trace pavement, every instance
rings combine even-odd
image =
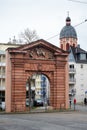
[[[76,104],[75,108],[73,104],[71,107],[71,109],[74,110],[74,109],[80,112],[87,112],[87,105],[81,104],[80,105]]]
[[[13,113],[9,114],[0,114],[0,130],[87,130],[87,106],[81,105],[76,105],[75,107],[75,111],[70,111],[50,113],[29,113],[23,114],[25,113],[20,114],[16,113],[12,114]],[[74,107],[72,103],[71,110],[74,110]]]
[[[30,113],[24,114],[4,114],[0,115],[0,130],[87,130],[87,113],[81,112],[81,113],[77,111],[72,111],[70,112],[64,112],[48,113],[37,113],[33,114],[35,113],[28,114]]]
[[[69,110],[65,110],[65,111],[78,111],[78,112],[87,112],[87,105],[84,105],[84,104],[77,104],[75,105],[73,104],[71,105],[71,108]],[[36,109],[32,109],[31,112],[47,112],[47,111],[49,112],[48,108],[47,107],[38,107]],[[58,111],[64,111],[64,110],[62,110],[62,109],[58,110],[58,111],[56,110],[54,110],[58,112]],[[53,112],[50,110],[51,112]],[[54,112],[54,111],[53,111]]]
[[[75,104],[77,105],[72,104],[70,109],[68,110],[61,110],[63,109],[58,110],[54,110],[50,109],[49,111],[49,107],[38,107],[34,109],[31,109],[30,113],[40,113],[43,112],[41,113],[46,112],[59,112],[63,111],[61,112],[65,111],[69,112],[67,111],[74,111],[83,112],[87,112],[87,105],[81,104]],[[4,115],[5,111],[0,111],[0,115],[2,112]],[[24,112],[27,113],[29,112]],[[20,111],[19,113],[21,113]]]

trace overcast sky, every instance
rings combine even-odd
[[[74,26],[82,22],[86,19],[87,19],[87,4],[80,3],[74,2],[67,0],[0,0],[0,43],[7,43],[9,40],[9,38],[13,39],[14,35],[17,39],[18,37],[19,33],[24,31],[24,29],[28,28],[32,30],[36,30],[36,31],[40,38],[41,38],[48,41],[53,44],[59,47],[59,35],[51,39],[47,40],[49,38],[60,33],[60,32],[64,25],[65,27],[65,20],[67,16],[67,12],[69,11],[69,15],[71,19],[71,23],[73,27]],[[78,39],[78,43],[82,48],[87,50],[87,22],[84,22],[86,23],[81,24],[75,28],[77,33]],[[86,2],[87,2],[86,0],[80,0],[78,1]]]

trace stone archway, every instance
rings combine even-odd
[[[56,86],[54,82],[55,82],[56,73],[54,74],[54,72],[51,71],[44,71],[42,72],[38,70],[38,72],[36,71],[35,72],[31,72],[31,71],[26,70],[26,80],[28,80],[29,83],[30,85],[30,80],[33,74],[38,73],[38,74],[42,74],[45,75],[48,79],[50,83],[50,97],[49,97],[49,100],[50,100],[50,106],[54,107],[54,110],[56,108],[57,105],[57,101],[56,101],[56,95],[55,95],[57,91],[57,88],[56,87],[54,88],[54,85]],[[59,105],[58,108],[60,108],[60,103]],[[63,108],[66,106],[63,106]],[[64,105],[64,104],[63,104]]]
[[[55,46],[54,46],[46,41],[42,40],[39,40],[30,44],[24,45],[17,48],[8,48],[6,53],[7,58],[6,77],[6,112],[19,111],[26,111],[26,105],[25,101],[26,97],[26,91],[25,86],[27,79],[28,79],[35,73],[41,73],[45,75],[49,78],[50,84],[50,105],[55,109],[63,108],[67,109],[68,107],[68,65],[68,61],[67,63],[68,57],[68,53]]]

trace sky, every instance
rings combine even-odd
[[[68,15],[67,11],[68,12],[71,19],[71,24],[72,26],[79,25],[75,27],[77,33],[78,39],[78,44],[80,44],[81,48],[86,49],[87,51],[87,22],[84,22],[87,17],[87,4],[81,3],[81,2],[87,2],[86,0],[78,0],[81,1],[80,3],[78,2],[73,2],[69,0],[0,0],[0,43],[5,43],[9,42],[9,38],[13,39],[14,35],[15,36],[17,40],[19,38],[19,34],[25,30],[27,28],[29,28],[31,30],[36,30],[37,34],[39,37],[40,38],[46,40],[51,43],[59,47],[59,36],[61,29],[66,25],[65,20]],[[80,24],[81,23],[83,24]]]

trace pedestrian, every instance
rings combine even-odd
[[[76,99],[74,99],[74,104],[76,104]]]
[[[84,105],[87,105],[87,100],[85,96],[84,101]]]
[[[76,108],[76,99],[74,99],[74,111]]]
[[[71,102],[72,104],[71,97],[69,101],[70,103],[70,109],[71,107]]]

